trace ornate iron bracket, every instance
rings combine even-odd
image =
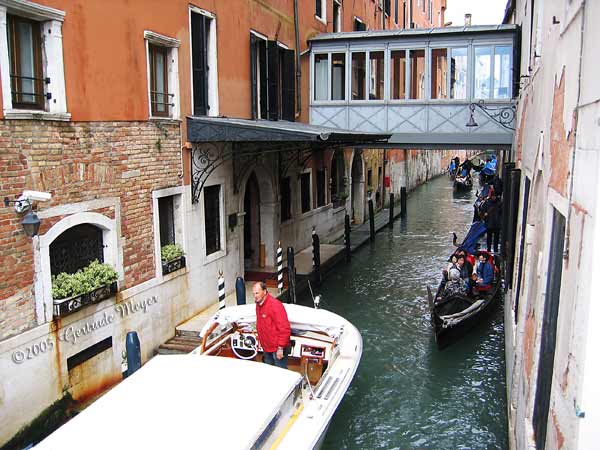
[[[200,194],[205,183],[209,177],[217,168],[223,164],[225,160],[231,157],[231,151],[230,146],[225,143],[219,142],[215,143],[205,143],[193,144],[191,155],[192,163],[192,203],[198,203]]]
[[[516,107],[514,104],[508,105],[489,106],[485,104],[484,100],[481,100],[476,103],[472,103],[469,105],[470,113],[470,117],[469,122],[465,125],[468,127],[476,127],[478,125],[474,118],[474,112],[476,107],[480,109],[487,117],[507,130],[515,131],[515,129],[512,125],[514,122],[516,114]]]

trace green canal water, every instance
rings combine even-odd
[[[375,244],[367,244],[357,251],[349,264],[338,266],[318,290],[322,295],[323,307],[339,314],[351,321],[361,332],[363,340],[363,354],[359,368],[350,388],[333,418],[323,446],[323,450],[380,449],[477,450],[508,449],[507,434],[503,322],[502,307],[498,307],[494,314],[474,329],[464,338],[441,352],[437,350],[432,332],[426,298],[426,285],[437,286],[441,270],[452,249],[450,232],[455,231],[461,238],[470,225],[475,192],[455,195],[449,178],[440,177],[413,191],[408,198],[407,218],[396,222],[393,229],[386,229],[377,234]]]

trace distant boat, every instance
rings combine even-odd
[[[460,176],[457,175],[454,179],[454,189],[458,191],[466,191],[471,189],[473,184],[471,176],[464,177]]]
[[[158,355],[141,368],[41,442],[37,448],[44,449],[172,448],[177,449],[199,448],[231,450],[276,449],[319,449],[332,417],[352,381],[362,354],[362,339],[359,332],[350,322],[329,311],[285,304],[292,328],[292,346],[288,361],[289,371],[259,362],[262,351],[255,334],[255,305],[234,306],[219,311],[201,331],[202,346],[188,355]]]

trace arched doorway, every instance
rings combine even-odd
[[[354,223],[359,224],[364,222],[364,205],[365,201],[364,194],[364,173],[362,153],[359,149],[354,151],[351,173],[352,183],[351,199],[352,211],[351,218]]]
[[[260,256],[261,234],[261,227],[260,194],[259,185],[254,170],[247,180],[244,198],[244,211],[245,215],[244,226],[244,265],[245,269],[256,268],[261,265]]]

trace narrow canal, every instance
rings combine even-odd
[[[351,263],[339,266],[324,282],[319,291],[323,297],[323,306],[347,318],[361,331],[364,346],[362,358],[356,377],[332,421],[323,449],[328,450],[356,449],[371,450],[377,449],[484,450],[508,448],[505,393],[504,341],[501,306],[497,308],[492,317],[474,329],[463,339],[443,351],[437,351],[429,318],[425,285],[437,286],[440,272],[452,250],[451,232],[456,231],[460,238],[470,225],[475,192],[460,195],[453,193],[451,182],[447,177],[439,177],[414,191],[409,195],[407,219],[396,222],[394,228],[380,231],[373,245],[368,244],[354,254]]]

